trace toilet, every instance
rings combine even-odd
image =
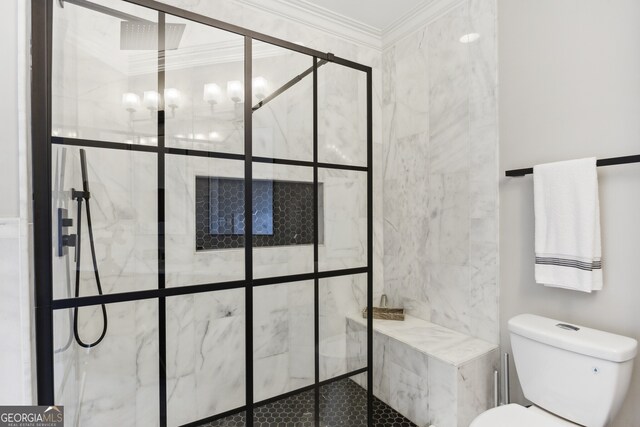
[[[514,361],[524,396],[534,404],[528,408],[514,403],[491,409],[481,414],[471,423],[470,427],[568,427],[572,426],[605,427],[618,412],[625,398],[630,383],[634,359],[637,353],[637,341],[630,338],[530,314],[521,314],[508,321]]]

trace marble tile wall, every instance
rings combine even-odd
[[[404,306],[411,314],[494,343],[498,343],[497,230],[497,115],[496,5],[494,0],[468,0],[386,49],[383,58],[384,234],[384,261],[385,289],[393,305]],[[459,37],[469,33],[478,33],[481,37],[473,43],[462,44]]]

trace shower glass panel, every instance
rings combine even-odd
[[[319,123],[318,136],[318,153],[320,162],[346,165],[367,166],[367,79],[366,74],[354,69],[330,63],[318,69],[318,119]]]
[[[167,382],[167,426],[178,426],[212,417],[245,406],[245,367],[243,362],[245,355],[245,301],[243,288],[190,295],[183,295],[167,298],[166,308],[167,316],[166,346]]]
[[[172,26],[179,25],[185,28],[178,47],[165,53],[165,87],[164,91],[165,123],[165,143],[167,147],[241,154],[244,150],[244,37],[236,34],[168,15],[166,19],[167,32]]]
[[[117,142],[130,144],[157,145],[157,109],[147,109],[144,97],[145,91],[157,90],[157,11],[118,1],[98,0],[94,4],[112,9],[113,15],[104,14],[69,2],[64,2],[64,8],[55,7],[53,11],[52,72],[52,126],[51,133],[53,137]],[[131,25],[133,17],[138,25]]]
[[[327,271],[348,268],[355,268],[367,266],[367,176],[365,172],[350,170],[329,169],[319,168],[318,173],[318,185],[323,187],[323,199],[318,201],[323,207],[325,235],[324,244],[319,246],[319,271]]]
[[[65,405],[65,426],[167,426],[364,425],[371,422],[373,394],[367,391],[371,382],[372,318],[362,319],[361,311],[372,303],[371,68],[337,57],[156,2],[141,0],[48,0],[33,3],[34,95],[45,101],[45,107],[32,102],[33,134],[35,259],[38,403]]]
[[[270,195],[263,190],[261,195],[254,192],[253,205],[254,223],[253,256],[254,278],[262,278],[284,276],[314,272],[314,200],[313,169],[308,167],[258,163],[253,163],[254,185],[266,185]],[[270,225],[270,228],[260,229],[256,226]]]
[[[102,293],[107,294],[153,289],[157,287],[157,266],[154,255],[157,251],[157,197],[156,158],[152,153],[109,150],[99,148],[53,145],[52,150],[52,204],[53,294],[55,298],[71,298],[98,294],[91,247],[93,243]],[[90,191],[90,197],[80,203],[80,217],[78,217],[78,198],[73,194],[83,189],[81,150],[86,160],[86,177]],[[80,272],[77,293],[75,280],[78,267]],[[88,203],[91,217],[90,225],[86,207]],[[75,242],[65,242],[71,235]],[[64,220],[71,221],[67,227],[63,225]]]
[[[309,281],[255,287],[254,295],[254,399],[259,402],[314,384],[314,320],[313,316],[314,298],[314,281]]]
[[[367,274],[337,277],[320,280],[319,289],[319,334],[320,380],[324,381],[367,367],[367,331],[366,320],[362,316],[362,308],[366,307],[367,291]],[[360,384],[366,386],[366,381]]]
[[[262,157],[313,161],[313,58],[272,44],[254,41],[253,46],[252,82],[253,96],[253,156]]]
[[[54,354],[55,402],[65,405],[65,426],[109,426],[118,425],[155,426],[159,424],[159,407],[158,396],[160,384],[158,376],[159,364],[157,355],[159,350],[158,317],[158,303],[154,300],[141,300],[107,305],[109,317],[109,327],[103,341],[94,348],[80,349],[74,339],[73,317],[75,309],[63,309],[54,311]],[[102,332],[102,326],[99,305],[79,309],[78,333],[87,340],[96,338]]]
[[[232,210],[228,213],[219,213],[220,202],[229,204],[233,195],[216,192],[210,179],[221,178],[242,182],[244,177],[244,161],[191,156],[166,154],[165,162],[165,185],[166,283],[168,287],[217,283],[242,280],[245,274],[245,252],[241,241],[238,246],[229,244],[243,239],[243,234],[227,234],[221,229],[213,229],[212,224],[218,224],[218,220],[225,220],[232,224],[238,218],[238,210]],[[234,195],[233,204],[242,213],[244,209],[244,200],[242,195]],[[213,246],[213,239],[221,239],[223,243],[228,243],[227,247],[221,246],[219,250]]]

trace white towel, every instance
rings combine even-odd
[[[538,165],[534,167],[535,231],[535,274],[536,282],[547,286],[564,288],[587,292],[602,289],[601,243],[598,186],[595,158],[583,159]]]

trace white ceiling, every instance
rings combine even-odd
[[[311,4],[337,14],[360,22],[375,28],[380,31],[385,30],[395,22],[412,11],[420,5],[428,2],[428,0],[303,0],[299,0],[298,4]]]

